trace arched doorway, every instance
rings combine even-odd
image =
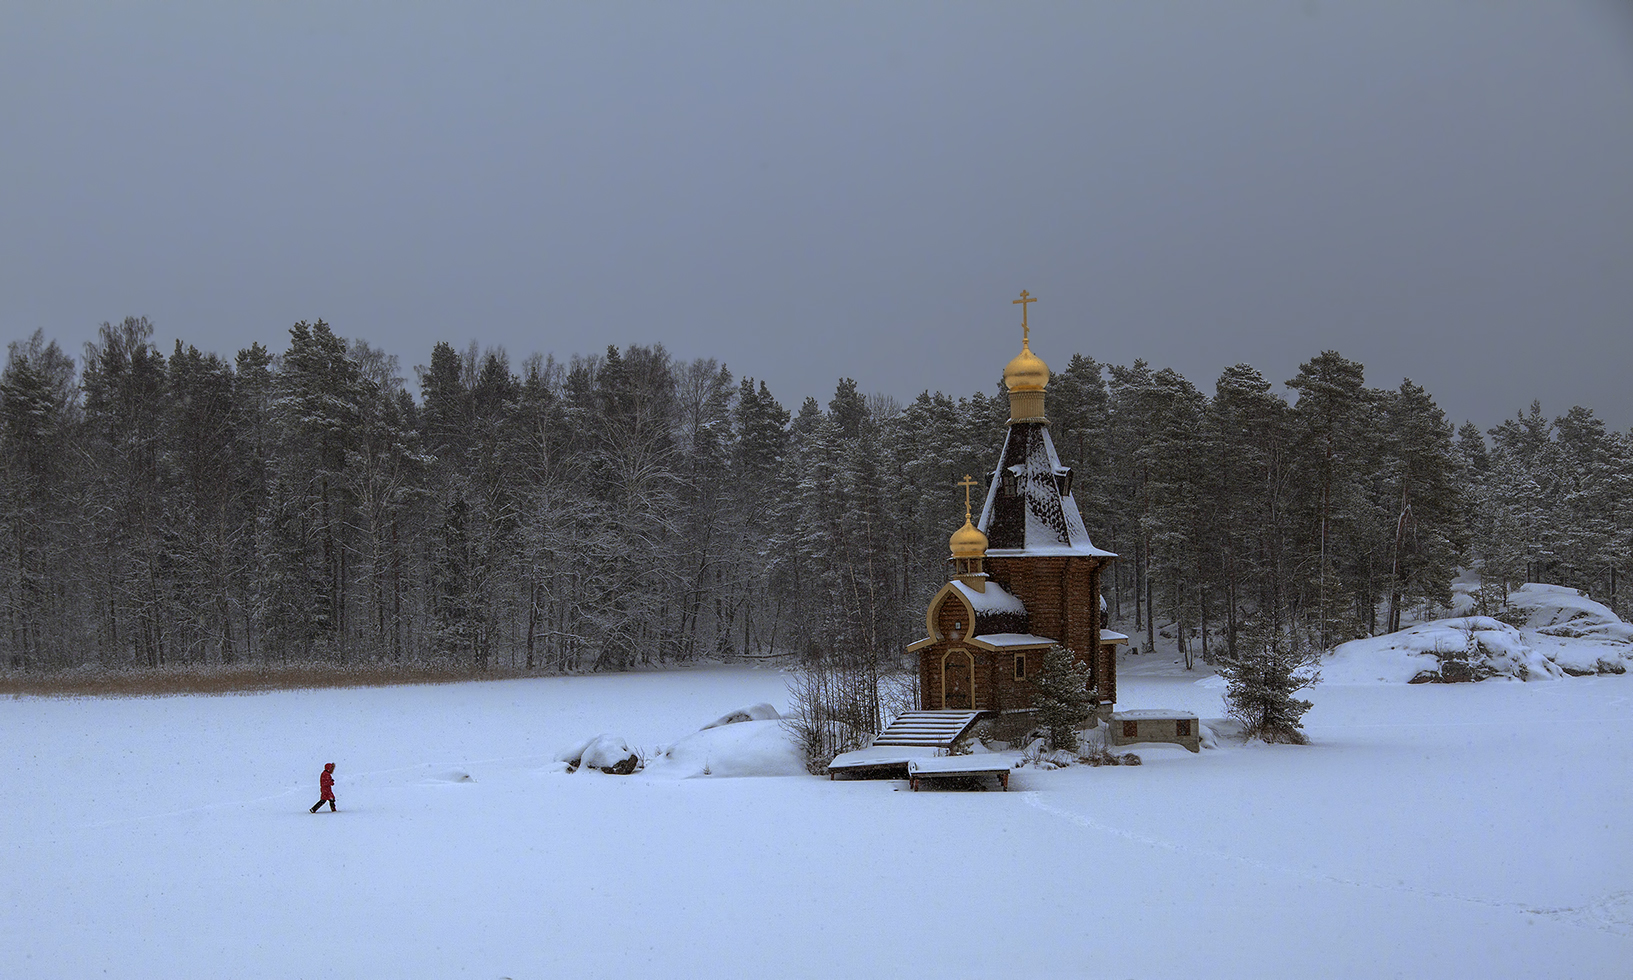
[[[941,708],[946,709],[973,709],[973,659],[968,651],[963,649],[952,649],[945,654],[942,661],[942,689]]]

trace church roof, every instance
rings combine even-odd
[[[949,584],[964,596],[977,617],[1009,613],[1012,614],[1025,615],[1026,611],[1023,603],[1019,598],[1008,592],[995,582],[986,582],[985,591],[978,591],[961,581],[954,580]]]
[[[1031,634],[1015,633],[996,633],[972,637],[969,641],[971,645],[990,650],[1020,649],[1052,646],[1059,642],[1055,639]]]
[[[1117,557],[1093,545],[1071,492],[1071,471],[1061,464],[1044,422],[1011,422],[977,527],[988,536],[987,557],[1056,556]]]
[[[1028,615],[1024,603],[997,583],[990,581],[985,582],[985,591],[980,591],[956,579],[943,586],[926,606],[926,637],[908,647],[909,651],[917,650],[942,638],[935,621],[936,616],[943,603],[956,597],[971,611],[973,619],[964,637],[971,641],[981,636],[1019,632],[1027,628]]]

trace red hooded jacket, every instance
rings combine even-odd
[[[321,800],[335,800],[333,789],[333,771],[336,765],[332,762],[326,764],[320,777],[321,795]]]

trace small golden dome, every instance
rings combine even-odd
[[[1025,391],[1044,392],[1050,375],[1047,365],[1029,349],[1029,345],[1024,339],[1022,350],[1004,369],[1004,384],[1010,392]]]
[[[983,558],[988,545],[988,537],[972,524],[967,516],[965,524],[950,536],[949,544],[953,559],[968,559]]]

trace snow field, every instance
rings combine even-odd
[[[750,722],[687,738],[721,713],[758,702],[787,703],[782,675],[766,670],[717,669],[476,684],[111,701],[21,699],[0,704],[0,766],[8,785],[0,843],[0,976],[13,977],[1145,977],[1622,977],[1633,958],[1632,674],[1522,683],[1320,686],[1308,692],[1310,747],[1244,745],[1229,739],[1198,756],[1174,746],[1138,745],[1144,766],[1015,771],[1009,792],[905,791],[905,783],[701,776],[722,751],[739,753],[725,768],[775,756],[768,722]],[[1122,672],[1122,704],[1221,715],[1219,690],[1147,654]],[[649,770],[631,777],[561,772],[559,750],[606,730],[648,753]],[[335,761],[340,812],[308,814],[323,762]]]

